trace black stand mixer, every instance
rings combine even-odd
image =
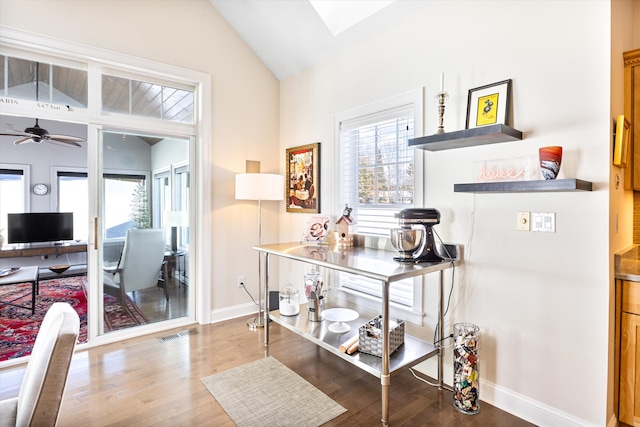
[[[431,208],[409,208],[401,211],[394,216],[398,218],[399,228],[394,228],[390,230],[390,237],[392,245],[401,254],[393,259],[399,262],[406,263],[440,262],[444,259],[438,255],[435,250],[435,241],[432,226],[440,223],[440,214],[438,210]]]

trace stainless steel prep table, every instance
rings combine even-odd
[[[293,317],[281,316],[278,311],[269,312],[268,301],[264,314],[265,331],[264,336],[265,345],[269,344],[269,318],[286,328],[295,332],[349,362],[380,378],[381,382],[382,417],[381,422],[386,426],[389,420],[389,395],[390,375],[393,371],[437,355],[438,359],[438,387],[443,389],[443,349],[405,334],[405,343],[390,357],[388,344],[389,328],[389,286],[391,282],[432,273],[439,272],[439,317],[438,330],[439,336],[443,337],[444,313],[444,271],[460,263],[460,247],[456,245],[446,245],[454,259],[435,263],[401,264],[392,259],[398,253],[378,248],[359,246],[345,248],[334,248],[330,246],[305,245],[298,242],[254,246],[254,249],[263,254],[265,268],[264,295],[269,295],[269,259],[270,255],[307,263],[337,271],[354,274],[380,281],[382,287],[383,353],[381,358],[359,353],[348,355],[339,351],[340,343],[357,333],[358,326],[364,324],[369,318],[363,318],[350,322],[352,329],[349,334],[336,334],[329,332],[324,322],[309,322],[304,314],[305,306],[301,307],[300,315]]]

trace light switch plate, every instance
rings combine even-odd
[[[554,212],[540,213],[533,212],[532,215],[532,231],[537,232],[546,232],[555,233],[556,230],[555,223],[556,216]]]
[[[530,212],[516,212],[516,230],[523,231],[530,231]]]

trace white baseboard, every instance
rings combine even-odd
[[[587,427],[595,425],[584,420],[532,399],[486,380],[482,380],[482,374],[480,370],[480,400],[527,421],[540,426],[569,427]],[[414,369],[432,378],[437,378],[437,358],[431,358],[417,365]],[[445,384],[451,385],[453,374],[452,358],[445,354],[443,372]],[[607,427],[612,427],[616,425],[609,422]],[[482,412],[482,404],[480,407]]]
[[[537,401],[498,385],[488,381],[481,381],[481,400],[485,401],[490,404],[532,423],[542,426],[567,427],[574,427],[578,426],[585,427],[591,426],[595,427],[596,425],[550,406]]]
[[[254,303],[250,302],[244,304],[223,308],[224,309],[212,310],[210,318],[212,323],[217,323],[223,321],[228,320],[239,317],[248,316],[253,314],[257,314],[257,307]]]

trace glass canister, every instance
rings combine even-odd
[[[323,288],[323,279],[321,274],[316,269],[313,265],[311,272],[304,274],[304,282],[305,292],[308,302],[308,319],[314,322],[318,322],[322,321],[322,311],[324,304],[324,296],[325,292]]]
[[[323,282],[322,275],[317,271],[315,266],[312,266],[311,272],[304,274],[304,279],[305,295],[307,299],[311,298],[311,294],[312,292],[318,297],[322,296],[322,292]]]
[[[290,284],[283,290],[279,292],[279,310],[281,315],[286,316],[294,316],[299,314],[300,305],[299,296],[299,291]]]
[[[479,379],[478,362],[479,338],[479,327],[469,323],[457,323],[453,325],[454,343],[454,376],[453,380],[454,396],[454,407],[459,411],[466,414],[475,414],[479,412]]]

